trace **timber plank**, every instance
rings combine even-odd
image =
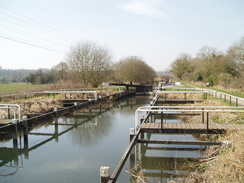
[[[163,123],[162,126],[163,131],[162,132],[161,129],[161,123],[145,123],[141,125],[141,129],[145,130],[143,131],[148,131],[156,133],[158,133],[161,131],[161,133],[190,133],[188,134],[195,133],[221,133],[226,130],[229,129],[237,130],[244,129],[244,125],[236,124],[215,124],[217,123],[209,124],[208,132],[206,124],[198,123]]]
[[[8,124],[12,123],[12,120],[10,119],[1,119],[0,122],[0,124]]]

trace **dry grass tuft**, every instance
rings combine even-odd
[[[205,159],[203,159],[201,164],[199,164],[197,170],[189,175],[189,177],[185,180],[179,182],[192,183],[207,183],[211,182],[216,183],[225,183],[229,182],[244,183],[244,131],[232,131],[224,136],[220,136],[219,140],[227,140],[232,142],[232,146],[225,148],[221,147],[216,149],[216,148],[209,149],[209,156]]]
[[[222,147],[211,146],[207,152],[208,156],[204,159],[202,159],[198,165],[194,165],[195,169],[196,170],[189,174],[187,178],[183,179],[180,179],[176,182],[187,183],[227,183],[231,182],[236,183],[244,183],[244,131],[239,130],[237,131],[229,131],[225,134],[221,135],[200,135],[197,137],[205,140],[226,141],[230,141],[232,145],[231,147],[227,147],[221,146]],[[211,113],[209,116],[210,123],[229,123],[227,124],[235,123],[239,123],[244,124],[244,117],[235,113]],[[220,106],[223,104],[219,101],[215,100],[208,100],[201,103],[192,104],[193,107],[195,105],[200,106]],[[183,119],[188,122],[197,122],[201,123],[201,116],[196,116],[192,117],[188,116]],[[193,165],[189,164],[189,166],[193,166]]]
[[[45,113],[53,111],[53,108],[57,107],[61,107],[60,103],[57,100],[49,98],[42,97],[38,97],[36,98],[24,101],[23,100],[17,101],[15,101],[15,104],[19,104],[21,107],[21,113],[22,115],[31,114],[41,113]],[[0,110],[0,119],[6,119],[8,118],[8,114],[7,110]],[[13,116],[13,110],[11,110],[11,116]]]
[[[22,111],[22,114],[37,113],[44,113],[51,112],[53,108],[61,106],[57,100],[49,98],[41,97],[37,97],[39,98],[36,98],[20,103]]]
[[[141,163],[137,164],[135,167],[128,171],[125,172],[130,173],[131,177],[131,180],[129,180],[133,183],[150,183],[150,182],[149,178],[145,177],[145,174],[143,168],[142,170],[142,166]]]

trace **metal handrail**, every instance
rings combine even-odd
[[[158,91],[155,93],[214,93],[217,91],[212,91],[214,90],[210,91]]]
[[[240,110],[240,109],[244,109],[244,107],[236,107],[218,106],[147,106],[143,107],[139,107],[135,112],[135,129],[138,130],[140,126],[145,120],[141,123],[140,124],[139,118],[140,112],[147,112],[145,113],[157,112],[162,115],[166,112],[200,112],[198,113],[206,112],[207,114],[210,112],[239,112],[244,113],[244,110]],[[208,128],[208,120],[207,122],[207,130]],[[212,110],[215,108],[217,110]],[[224,109],[229,109],[227,110],[222,110]],[[195,107],[195,111],[194,109]]]
[[[97,100],[97,91],[63,91],[57,90],[53,90],[51,91],[43,91],[46,93],[62,93],[60,94],[65,93],[93,93],[94,95],[94,100]]]
[[[14,119],[16,119],[16,113],[15,108],[11,107],[0,107],[0,109],[12,109],[14,112]]]
[[[0,106],[12,106],[18,107],[19,111],[18,109],[18,114],[19,122],[21,118],[20,113],[20,109],[21,111],[20,105],[16,104],[0,104]],[[11,107],[7,107],[9,108]],[[15,119],[15,118],[14,117],[14,119]]]

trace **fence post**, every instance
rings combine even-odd
[[[236,98],[236,107],[238,107],[238,98]]]

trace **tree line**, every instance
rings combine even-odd
[[[207,83],[211,86],[218,85],[229,88],[235,88],[239,89],[244,88],[244,37],[242,37],[231,45],[226,52],[219,51],[217,48],[207,46],[203,46],[198,52],[195,57],[193,57],[185,52],[181,54],[171,63],[170,67],[170,71],[174,73],[174,75],[178,77],[178,79],[182,81],[193,82],[200,82]]]
[[[118,62],[113,62],[111,52],[106,46],[102,46],[94,42],[88,41],[83,42],[79,42],[74,46],[72,46],[70,50],[62,62],[54,66],[49,70],[39,69],[25,77],[26,83],[39,84],[53,83],[61,81],[73,81],[81,83],[87,86],[97,87],[104,82],[128,82],[132,81],[141,84],[151,82],[153,82],[156,73],[154,69],[145,63],[143,59],[137,56],[131,56],[120,59]]]
[[[3,69],[0,65],[0,83],[6,84],[10,82],[24,82],[26,81],[25,78],[26,77],[31,73],[35,72],[35,70],[23,69]]]

